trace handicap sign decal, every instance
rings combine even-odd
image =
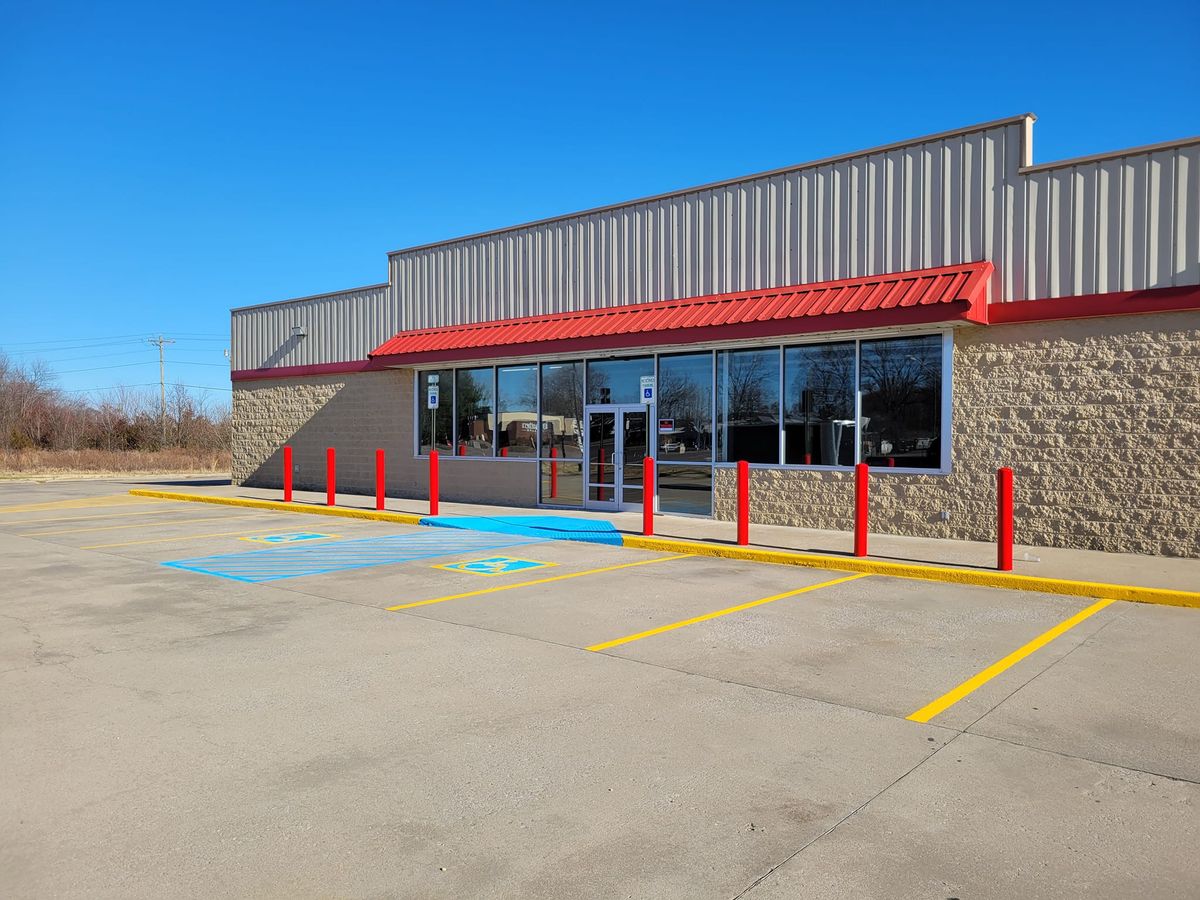
[[[557,564],[503,556],[496,556],[487,558],[447,564],[434,565],[434,568],[452,571],[460,571],[478,575],[493,576],[557,565]]]
[[[268,544],[290,544],[308,541],[336,538],[337,535],[307,532],[287,533],[241,537],[240,540]]]

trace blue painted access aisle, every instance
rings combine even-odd
[[[610,522],[606,521],[547,515],[516,515],[494,517],[472,516],[438,516],[421,518],[420,525],[433,527],[536,537],[546,540],[563,540],[605,544],[618,546],[622,544],[621,535]]]

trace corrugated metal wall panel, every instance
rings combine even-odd
[[[796,284],[985,260],[993,261],[992,300],[1021,300],[1200,283],[1200,147],[1197,143],[1022,170],[1029,122],[1017,118],[991,126],[855,156],[392,254],[389,258],[390,291],[378,287],[234,312],[235,368],[356,360],[398,330],[421,328]],[[280,345],[297,315],[318,316],[321,324],[293,348]]]
[[[233,366],[234,370],[304,365],[361,360],[377,345],[395,333],[398,314],[386,284],[337,293],[233,311],[231,327]],[[304,325],[308,333],[305,338],[293,338],[290,331],[294,325]]]

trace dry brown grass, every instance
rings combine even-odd
[[[227,450],[208,451],[171,448],[157,451],[49,450],[0,450],[0,477],[43,475],[125,473],[228,473],[231,468],[231,453]]]

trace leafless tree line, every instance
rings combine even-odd
[[[178,383],[168,388],[166,402],[166,441],[164,446],[160,421],[160,400],[156,391],[117,387],[93,398],[75,397],[54,387],[52,371],[43,363],[18,364],[0,353],[0,449],[143,451],[175,447],[199,450],[225,450],[230,446],[230,414],[227,406],[215,404]]]

